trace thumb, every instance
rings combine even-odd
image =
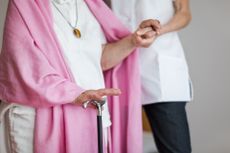
[[[153,27],[147,27],[145,28],[141,28],[137,29],[136,34],[139,36],[141,36],[148,32],[155,31],[151,28]]]

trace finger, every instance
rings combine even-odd
[[[156,34],[159,35],[160,35],[160,29],[155,29]]]
[[[148,20],[143,21],[140,25],[140,28],[152,27],[154,30],[159,29],[161,28],[160,24],[161,23],[157,20],[150,19]]]
[[[155,38],[151,38],[149,39],[142,39],[141,46],[142,47],[146,48],[150,46],[152,43],[154,39]]]
[[[142,39],[144,39],[140,36],[136,36],[136,41],[135,39],[136,43],[136,47],[140,47],[142,42]]]
[[[122,92],[118,89],[106,89],[102,91],[101,94],[103,96],[114,96],[122,94],[120,93]]]
[[[90,103],[87,105],[87,110],[89,108],[93,109],[97,109],[97,108],[94,104]],[[74,104],[80,107],[85,108],[83,107],[82,107],[84,102],[80,103],[76,103]]]
[[[94,104],[90,103],[87,107],[88,108],[97,109],[97,108]]]
[[[141,23],[140,28],[151,27],[154,29],[160,29],[161,27],[160,22],[157,20],[149,19],[151,20],[146,20]]]
[[[141,28],[143,29],[139,28],[136,32],[136,34],[139,36],[143,35],[148,32],[152,31],[154,30],[150,27],[145,27],[147,28]]]
[[[98,90],[100,95],[103,96],[116,96],[121,94],[121,93],[120,89],[100,89]]]
[[[141,36],[143,39],[147,39],[152,38],[157,36],[157,33],[154,31],[150,31]]]
[[[90,96],[90,100],[103,101],[103,96],[97,91],[95,91],[95,93],[91,95]]]
[[[90,100],[98,100],[98,101],[102,100],[101,96],[99,95],[98,94],[96,90],[89,90],[83,93],[76,99],[76,103],[82,104],[83,103]]]

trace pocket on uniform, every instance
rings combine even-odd
[[[186,101],[190,99],[190,95],[189,78],[188,69],[185,60],[178,58],[167,56],[159,56],[158,60],[159,64],[160,82],[161,86],[162,100],[171,101],[182,101],[180,100]]]

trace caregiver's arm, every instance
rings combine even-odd
[[[160,30],[160,34],[164,34],[170,32],[179,30],[183,28],[188,25],[191,20],[191,14],[189,6],[189,0],[176,0],[172,3],[174,3],[174,7],[175,13],[173,17],[167,24],[163,25],[161,29]]]
[[[160,27],[160,25],[158,21],[156,20],[146,20],[141,23],[141,25],[144,23],[148,23],[152,26],[150,26],[143,28],[139,28],[132,34],[116,42],[103,45],[103,51],[102,55],[101,64],[102,68],[104,71],[109,69],[117,65],[118,64],[129,55],[133,52],[136,47],[146,47],[150,46],[157,36],[158,30]]]

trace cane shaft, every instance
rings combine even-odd
[[[97,116],[98,131],[98,153],[103,153],[103,135],[102,120],[102,116]]]

